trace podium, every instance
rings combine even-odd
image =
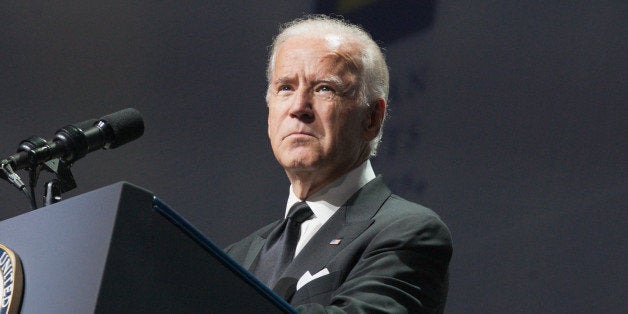
[[[294,309],[240,266],[174,211],[148,191],[128,183],[120,182],[0,222],[0,242],[19,256],[23,268],[24,284],[20,313],[296,313]]]

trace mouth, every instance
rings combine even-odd
[[[298,138],[301,137],[315,137],[315,135],[309,132],[303,131],[294,131],[296,132],[291,132],[284,137],[284,139],[292,137]]]

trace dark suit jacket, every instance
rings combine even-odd
[[[451,238],[448,228],[433,211],[392,194],[379,176],[362,188],[327,221],[290,264],[274,289],[278,293],[301,312],[341,313],[345,312],[386,313],[442,313],[447,293],[448,266],[452,253]],[[248,270],[253,266],[268,234],[280,222],[274,222],[227,248],[226,252]],[[294,287],[298,279],[307,271],[314,274],[326,267],[330,273],[308,283],[295,292]],[[342,239],[338,245],[329,244],[333,239]]]

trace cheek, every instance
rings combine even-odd
[[[269,108],[267,125],[268,123],[268,129],[269,137],[271,137],[276,134],[280,120],[276,109],[273,109]]]
[[[344,108],[346,109],[337,110],[329,115],[330,119],[330,123],[333,123],[335,128],[342,131],[340,133],[346,133],[348,132],[353,133],[358,125],[360,125],[362,118],[361,111],[359,110],[348,108]]]
[[[337,122],[334,126],[337,139],[342,147],[343,148],[349,148],[353,146],[362,139],[363,129],[363,118],[361,110],[349,110],[337,116]]]

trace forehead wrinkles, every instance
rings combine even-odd
[[[317,80],[326,80],[334,82],[337,82],[343,93],[350,93],[354,91],[356,87],[357,79],[359,75],[359,67],[354,58],[353,59],[353,54],[340,51],[338,52],[331,52],[320,59],[320,63],[327,63],[329,67],[328,71],[323,71],[326,73],[316,73],[321,76],[314,78]]]
[[[332,83],[342,88],[345,92],[350,89],[355,85],[357,73],[357,67],[352,59],[343,54],[335,52],[330,52],[321,56],[314,62],[306,65],[308,69],[304,74],[306,75],[306,79],[313,82],[319,82],[324,81]]]
[[[340,52],[331,52],[319,58],[319,63],[321,63],[323,67],[327,67],[333,72],[337,74],[358,74],[358,67],[351,55],[351,54]]]
[[[358,75],[361,71],[362,63],[357,49],[340,49],[331,53],[331,54],[337,56],[338,62],[339,64],[343,64],[348,72]]]
[[[303,79],[313,82],[327,81],[341,83],[342,92],[347,94],[355,92],[362,67],[359,46],[353,45],[346,45],[330,44],[329,41],[317,42],[317,38],[294,38],[293,40],[289,40],[280,47],[278,51],[271,84],[286,83],[290,81],[298,80],[299,76],[304,75]],[[342,44],[349,44],[346,40]]]

